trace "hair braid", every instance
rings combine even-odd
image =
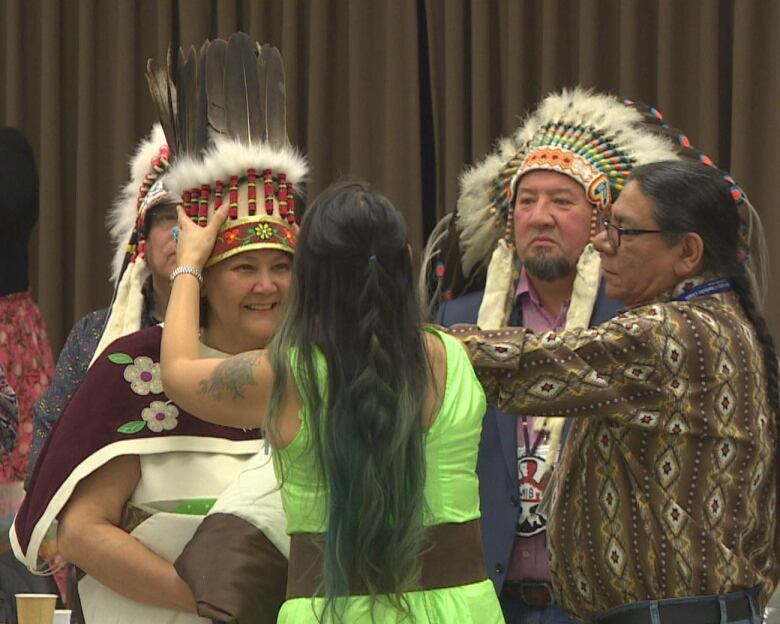
[[[780,401],[778,361],[773,339],[766,322],[757,304],[752,275],[745,263],[740,261],[739,247],[741,222],[730,184],[718,169],[689,161],[668,161],[642,165],[633,170],[629,179],[638,183],[643,193],[653,200],[655,217],[660,229],[669,232],[663,236],[670,243],[676,242],[683,232],[697,232],[704,242],[703,270],[712,275],[728,277],[747,318],[754,327],[763,352],[766,375],[768,408],[773,413],[776,427],[775,453],[777,505],[780,505]],[[761,234],[756,239],[759,249],[764,247]],[[780,540],[780,523],[778,523],[778,540]]]
[[[778,359],[772,335],[764,318],[758,309],[754,300],[750,281],[743,263],[738,263],[737,267],[730,277],[733,289],[737,295],[745,314],[755,329],[763,351],[766,371],[767,389],[767,394],[770,411],[774,412],[777,435],[776,452],[780,444],[780,412],[780,378],[778,368]],[[777,482],[778,504],[780,504],[780,462],[775,460]]]
[[[278,439],[277,409],[286,383],[288,351],[293,350],[296,382],[304,402],[312,453],[323,476],[327,495],[323,574],[324,620],[340,622],[351,582],[359,579],[375,608],[378,595],[408,616],[412,612],[403,593],[414,587],[418,579],[420,554],[425,534],[423,523],[425,474],[423,425],[423,409],[431,372],[420,329],[420,309],[413,287],[413,272],[403,219],[390,202],[361,183],[335,185],[321,195],[305,215],[295,258],[296,285],[289,311],[271,345],[271,361],[276,376],[267,421],[271,441]],[[324,358],[327,386],[321,385]]]

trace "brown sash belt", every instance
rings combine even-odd
[[[424,552],[420,555],[421,573],[419,583],[408,591],[429,590],[471,584],[487,579],[484,564],[479,519],[463,523],[452,523],[436,525],[427,528]],[[320,585],[323,562],[322,534],[301,533],[292,535],[288,570],[287,599],[320,595]],[[360,578],[351,578],[350,583],[350,595],[364,595],[369,594]]]

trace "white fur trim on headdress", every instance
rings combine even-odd
[[[483,297],[479,311],[477,323],[480,328],[486,330],[492,330],[506,326],[512,305],[512,285],[514,281],[514,266],[515,260],[514,247],[506,240],[502,238],[498,242],[492,256],[488,271],[488,276]]]
[[[150,273],[143,257],[138,257],[125,268],[115,292],[115,296],[109,311],[108,317],[97,347],[90,362],[90,367],[105,349],[109,345],[116,339],[130,334],[141,329],[141,319],[143,311],[143,285]]]
[[[514,236],[506,222],[506,212],[511,210],[511,192],[505,191],[508,184],[512,190],[521,174],[535,169],[527,156],[538,148],[567,150],[565,143],[550,139],[545,133],[554,123],[593,128],[635,165],[662,160],[679,160],[675,146],[667,139],[643,127],[644,117],[639,111],[612,96],[575,88],[548,95],[524,121],[513,136],[500,140],[494,152],[463,174],[460,182],[461,190],[456,209],[456,224],[459,230],[462,270],[466,278],[489,262],[486,278],[486,298],[490,292],[490,302],[484,302],[480,314],[481,325],[483,309],[494,328],[507,324],[510,308],[497,303],[511,298],[514,292],[514,278],[507,283],[508,260],[497,260],[493,252],[500,249],[500,240]],[[496,203],[498,186],[503,186],[505,193],[501,198],[502,206]],[[589,313],[573,301],[577,313],[590,318]],[[522,164],[528,164],[530,168],[520,171]],[[503,294],[497,291],[500,287],[507,289]],[[585,182],[572,176],[580,185]],[[594,172],[600,171],[592,162]]]
[[[580,328],[587,328],[590,324],[593,311],[598,294],[601,275],[601,260],[600,255],[595,249],[593,244],[588,244],[583,251],[578,261],[569,307],[566,318],[565,329]]]
[[[460,192],[456,209],[456,225],[460,233],[460,241],[462,257],[461,263],[464,275],[468,276],[477,269],[483,267],[490,257],[490,250],[494,249],[504,230],[504,226],[497,214],[491,202],[490,192],[502,167],[512,158],[519,148],[511,137],[501,140],[495,153],[488,155],[480,163],[464,172],[460,179]]]
[[[131,176],[115,200],[107,218],[109,232],[115,249],[112,264],[111,278],[115,285],[118,282],[127,250],[128,243],[135,227],[138,214],[138,202],[139,192],[146,175],[152,171],[152,161],[159,153],[160,148],[167,143],[160,124],[156,123],[152,128],[150,134],[139,143],[129,163]]]
[[[165,178],[166,187],[173,193],[181,195],[186,191],[204,184],[212,184],[218,180],[225,182],[232,176],[245,176],[248,169],[255,168],[260,178],[263,169],[271,169],[275,172],[285,172],[288,182],[298,184],[304,181],[308,172],[307,160],[293,147],[288,145],[280,149],[266,144],[255,144],[249,146],[234,140],[217,138],[201,159],[197,160],[189,157],[179,158]]]

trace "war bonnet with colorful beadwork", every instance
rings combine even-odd
[[[234,254],[255,249],[279,249],[293,254],[297,235],[296,199],[308,170],[306,160],[288,141],[286,132],[285,81],[282,57],[277,49],[268,45],[260,46],[244,33],[234,33],[227,41],[219,39],[205,42],[197,53],[194,48],[169,55],[167,67],[150,60],[147,69],[150,90],[169,144],[175,146],[176,162],[164,179],[166,189],[181,196],[184,209],[193,220],[205,226],[219,205],[229,203],[229,215],[219,234],[206,268]]]
[[[511,206],[515,187],[521,175],[535,170],[550,170],[568,175],[582,185],[590,202],[599,210],[607,209],[620,193],[633,166],[645,163],[679,158],[672,142],[657,135],[645,127],[646,117],[634,107],[615,97],[574,88],[549,95],[525,121],[512,137],[501,141],[497,151],[463,174],[460,185],[461,191],[456,210],[464,272],[468,273],[487,261],[500,237],[512,234],[506,228],[511,219]]]

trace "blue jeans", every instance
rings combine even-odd
[[[500,602],[505,619],[507,624],[576,624],[580,621],[571,618],[567,614],[559,605],[555,604],[545,607],[533,607],[529,606],[519,598],[513,598],[501,597]]]

